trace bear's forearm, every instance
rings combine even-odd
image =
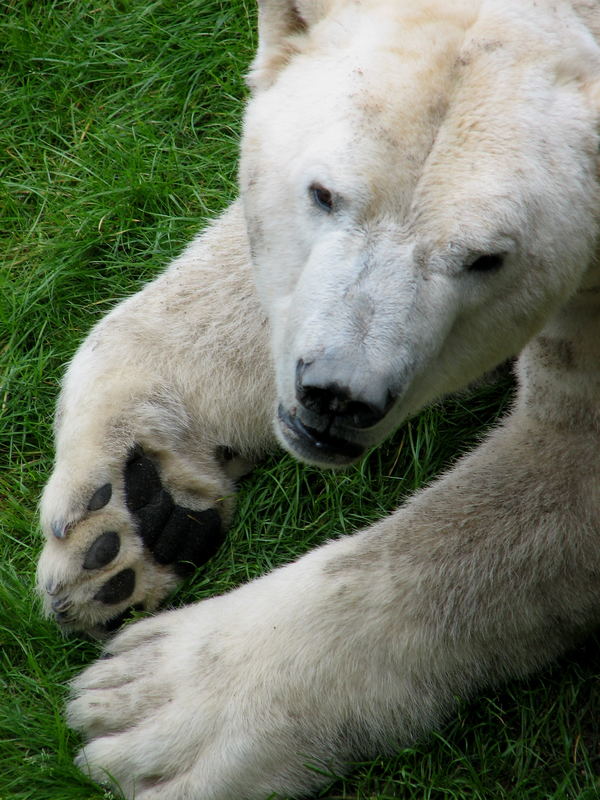
[[[56,422],[57,448],[73,446],[72,436],[80,436],[82,431],[73,422],[78,417],[86,433],[92,433],[95,416],[106,418],[108,407],[114,417],[131,415],[131,407],[143,405],[147,412],[153,404],[168,409],[175,420],[184,415],[186,426],[194,427],[195,445],[228,447],[253,459],[274,446],[271,424],[275,401],[268,345],[267,322],[256,298],[240,204],[236,203],[203,231],[166,271],[133,296],[123,301],[95,326],[74,357],[65,377]]]

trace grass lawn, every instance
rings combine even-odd
[[[51,420],[62,369],[87,331],[113,304],[155,275],[205,221],[235,197],[236,157],[244,92],[243,74],[255,46],[255,0],[0,0],[0,150],[1,156],[0,383],[0,800],[97,800],[113,796],[84,778],[70,763],[78,738],[66,728],[62,717],[66,682],[98,653],[94,643],[62,638],[54,623],[41,619],[33,589],[36,558],[41,545],[35,506],[52,464]],[[415,748],[357,765],[348,779],[335,781],[322,796],[332,798],[442,800],[476,798],[483,800],[589,800],[600,797],[600,710],[598,641],[592,640],[546,673],[461,705],[460,716]],[[299,465],[287,456],[272,459],[242,485],[235,527],[219,556],[190,580],[172,601],[176,604],[222,591],[289,560],[330,536],[356,529],[380,517],[472,444],[507,402],[511,387],[504,383],[429,410],[348,473],[332,474]]]

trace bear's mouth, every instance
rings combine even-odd
[[[294,410],[288,412],[279,404],[277,417],[284,444],[292,453],[300,458],[312,462],[332,466],[343,466],[351,464],[361,457],[365,451],[365,446],[332,433],[329,428],[322,431],[309,426],[303,423]]]

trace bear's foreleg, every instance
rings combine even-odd
[[[42,498],[41,513],[46,542],[38,568],[38,581],[47,613],[54,613],[67,630],[83,630],[99,636],[117,625],[122,614],[133,605],[153,609],[190,569],[211,557],[221,542],[233,508],[234,480],[273,444],[270,422],[274,403],[265,320],[257,302],[253,286],[243,218],[239,204],[235,205],[197,238],[163,275],[115,308],[92,331],[74,357],[65,378],[56,416],[56,465]]]
[[[68,716],[88,740],[78,763],[96,779],[116,781],[128,797],[145,800],[180,800],[193,796],[205,800],[262,800],[274,791],[286,796],[312,792],[327,782],[326,772],[343,770],[348,761],[396,744],[408,745],[451,714],[457,698],[538,668],[557,655],[598,620],[600,610],[597,436],[535,422],[519,409],[469,457],[390,517],[359,534],[329,543],[295,562],[226,595],[134,624],[108,645],[109,658],[89,667],[76,681]]]

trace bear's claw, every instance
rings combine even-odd
[[[164,486],[156,463],[137,445],[130,449],[120,468],[116,464],[110,481],[105,481],[84,500],[85,514],[66,526],[58,516],[49,523],[47,541],[38,569],[38,579],[47,612],[67,631],[85,631],[100,638],[117,628],[132,610],[153,610],[182,579],[213,556],[225,538],[224,526],[220,513],[213,508],[197,509],[176,503],[170,491]],[[190,493],[190,503],[197,499]]]

